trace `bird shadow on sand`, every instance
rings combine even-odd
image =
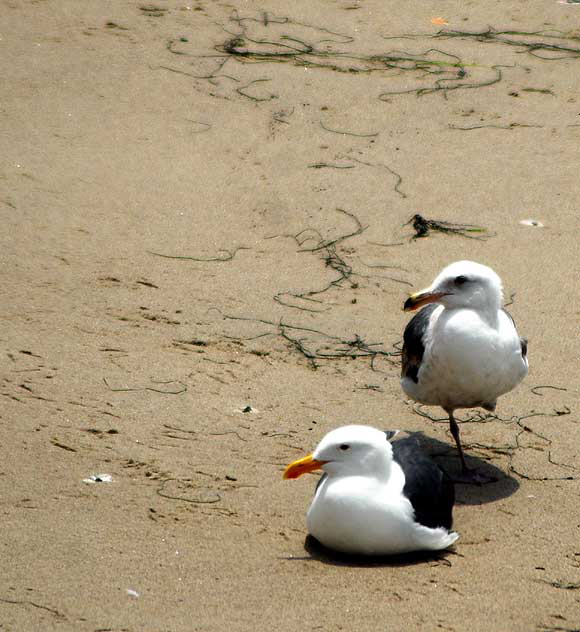
[[[336,566],[367,567],[397,567],[412,566],[422,564],[452,566],[450,559],[457,554],[452,549],[441,551],[423,551],[394,555],[369,556],[340,553],[327,548],[312,536],[308,535],[305,540],[304,547],[311,559],[326,564]]]
[[[455,446],[425,435],[420,431],[407,433],[417,439],[425,452],[455,481],[456,504],[469,505],[479,505],[494,502],[508,497],[515,493],[520,487],[519,481],[505,471],[485,460],[471,453],[467,449],[466,458],[469,467],[475,469],[482,474],[496,480],[482,484],[456,482],[460,478],[461,470],[460,461]]]

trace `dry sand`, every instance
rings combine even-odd
[[[2,339],[0,630],[160,631],[283,630],[580,630],[580,499],[578,175],[580,131],[580,7],[549,1],[402,3],[355,0],[303,2],[177,2],[4,0],[1,5],[2,90],[0,156]],[[316,478],[281,481],[284,464],[310,450],[331,427],[356,422],[423,433],[441,453],[453,445],[445,425],[420,417],[399,390],[397,350],[408,315],[400,310],[408,291],[425,285],[443,265],[464,257],[487,263],[502,275],[513,315],[530,342],[531,374],[520,387],[500,400],[497,418],[461,427],[471,458],[499,469],[501,481],[484,487],[460,486],[454,524],[461,535],[455,551],[437,558],[363,564],[332,559],[305,547],[305,514]],[[412,228],[403,224],[417,211],[430,218],[483,225],[494,235],[485,241],[437,233],[411,242]],[[489,28],[541,34],[432,38],[440,30],[483,32]],[[84,483],[90,474],[111,474],[112,483]],[[543,221],[544,229],[520,225],[526,217]]]

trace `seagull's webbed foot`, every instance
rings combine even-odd
[[[463,484],[470,484],[479,486],[498,481],[498,477],[491,474],[487,474],[483,472],[478,468],[467,468],[466,466],[462,468],[461,473],[450,475],[454,483]]]

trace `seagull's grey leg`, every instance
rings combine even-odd
[[[461,477],[457,479],[454,479],[454,482],[461,483],[469,483],[479,485],[496,481],[498,480],[496,476],[483,474],[475,469],[469,468],[466,463],[460,439],[460,432],[459,427],[453,415],[453,410],[448,410],[450,425],[450,431],[456,443],[462,467]]]
[[[449,410],[445,412],[447,412],[449,416],[450,428],[451,433],[456,443],[459,455],[461,461],[462,471],[465,474],[472,471],[468,467],[466,463],[460,439],[460,432],[459,427],[454,417],[453,410]]]

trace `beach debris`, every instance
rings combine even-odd
[[[249,405],[245,405],[240,407],[233,410],[234,413],[251,414],[258,414],[260,411],[256,408],[253,406]]]
[[[522,220],[519,222],[521,225],[533,227],[537,227],[539,228],[544,227],[544,224],[538,220],[529,218],[531,219],[526,219]]]
[[[152,4],[147,4],[149,5],[144,5],[139,8],[143,15],[154,17],[163,17],[167,13],[168,9]]]
[[[431,231],[437,231],[442,233],[459,235],[467,238],[480,239],[484,239],[490,236],[481,234],[477,235],[472,235],[468,233],[487,233],[487,229],[480,226],[468,224],[457,224],[449,222],[429,219],[425,218],[419,214],[414,214],[403,226],[411,224],[415,232],[411,239],[427,237]]]
[[[553,580],[539,579],[536,581],[545,583],[555,588],[567,590],[575,590],[580,589],[580,582],[574,582]]]
[[[98,483],[109,483],[113,481],[113,477],[109,474],[104,473],[102,474],[93,474],[86,478],[82,481],[89,484]]]
[[[133,589],[128,588],[126,591],[127,595],[137,598],[141,595],[136,591]]]
[[[105,24],[105,28],[114,28],[122,30],[129,30],[128,28],[120,25],[112,21],[107,21]]]
[[[446,19],[440,16],[436,16],[438,17],[434,17],[430,20],[433,25],[439,25],[443,26],[444,25],[448,25],[449,23]]]

